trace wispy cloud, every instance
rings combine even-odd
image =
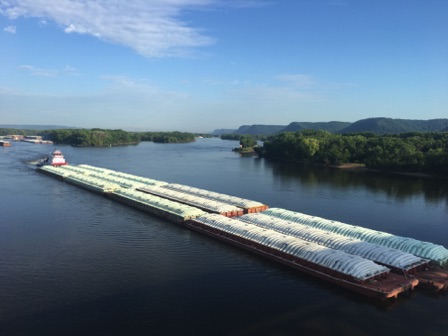
[[[143,79],[139,80],[127,77],[128,76],[112,75],[105,75],[101,77],[104,81],[106,81],[110,84],[108,90],[111,91],[132,92],[136,94],[144,93],[149,94],[153,94],[159,90],[147,82],[148,81]]]
[[[292,103],[315,102],[321,99],[319,93],[315,92],[306,92],[292,87],[284,86],[273,86],[261,85],[259,86],[255,86],[244,88],[241,92],[246,99],[256,100],[264,102],[270,102],[275,104],[286,103]]]
[[[319,101],[321,98],[321,87],[317,79],[310,75],[302,74],[282,74],[275,76],[272,80],[267,83],[251,83],[242,88],[241,93],[247,98],[255,99],[256,98],[268,102],[291,102],[298,103]]]
[[[19,69],[27,71],[30,73],[35,76],[48,77],[54,77],[57,75],[57,71],[55,70],[39,68],[29,65],[21,65],[20,64]]]
[[[92,35],[103,40],[127,46],[147,57],[180,56],[187,56],[193,48],[214,44],[214,39],[208,36],[199,27],[194,27],[189,23],[182,21],[181,14],[187,10],[206,8],[218,2],[217,0],[98,0],[60,0],[56,1],[44,0],[1,0],[0,5],[0,13],[12,19],[23,17],[31,17],[38,18],[40,23],[52,21],[60,25],[65,32]],[[254,1],[248,1],[249,5]]]
[[[62,70],[54,69],[48,69],[40,68],[30,65],[20,65],[18,68],[22,70],[27,71],[34,76],[49,77],[55,77],[59,75],[79,75],[79,73],[76,68],[73,67],[69,65],[66,65]]]
[[[62,73],[67,75],[76,76],[80,75],[79,71],[76,68],[69,65],[65,65],[65,66],[61,72]]]
[[[228,7],[241,8],[255,8],[271,6],[273,3],[272,1],[262,0],[227,0],[223,5]]]
[[[1,87],[0,85],[0,95],[16,95],[21,93],[19,92],[15,89],[14,89],[7,87]]]
[[[141,97],[138,99],[145,99],[150,98],[152,99],[163,100],[167,98],[176,100],[177,99],[184,98],[188,96],[186,93],[167,90],[162,89],[154,85],[150,84],[147,80],[143,79],[139,79],[131,78],[126,76],[114,75],[106,75],[101,78],[106,81],[110,84],[107,90],[107,94],[114,94],[122,96],[136,96]]]
[[[63,93],[47,92],[36,93],[0,86],[0,105],[4,111],[10,111],[4,123],[15,123],[20,120],[38,124],[45,120],[50,120],[56,123],[81,127],[123,128],[140,127],[156,130],[171,130],[176,129],[189,130],[197,130],[200,121],[192,123],[195,118],[192,114],[193,112],[192,99],[188,94],[161,88],[143,79],[117,75],[111,75],[102,77],[107,85],[93,92],[81,92],[71,91]]]
[[[38,21],[38,25],[41,27],[43,27],[47,25],[48,23],[45,19],[41,19]]]
[[[317,83],[316,79],[313,77],[309,75],[301,74],[283,74],[278,76],[277,75],[277,79],[288,84],[293,86],[297,88],[308,88],[316,85]]]
[[[16,33],[16,26],[8,26],[3,29],[4,31],[9,33],[14,34]]]

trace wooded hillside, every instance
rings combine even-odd
[[[358,163],[365,164],[367,168],[397,172],[420,172],[448,176],[448,132],[428,133],[407,133],[399,135],[351,134],[338,135],[323,131],[303,131],[301,132],[286,132],[269,137],[262,148],[258,150],[260,154],[270,159],[286,161],[293,161],[323,165],[340,165],[348,163]]]

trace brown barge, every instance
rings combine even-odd
[[[0,146],[3,147],[10,147],[11,145],[12,144],[8,141],[0,141]]]

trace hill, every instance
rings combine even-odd
[[[340,133],[348,133],[369,132],[377,134],[396,134],[412,132],[436,132],[446,130],[448,127],[448,119],[415,120],[405,119],[379,118],[370,118],[366,119],[363,119],[351,124],[351,125],[340,131]]]
[[[238,130],[235,129],[217,129],[210,133],[210,134],[214,136],[219,136],[223,134],[232,134]]]
[[[242,134],[261,135],[271,135],[282,131],[286,126],[276,125],[243,125],[236,131],[232,134]]]
[[[0,128],[7,129],[11,129],[30,130],[42,130],[61,129],[71,129],[75,127],[62,126],[56,125],[17,125],[11,124],[9,125],[0,125]]]
[[[212,132],[213,135],[232,134],[240,134],[263,135],[271,135],[282,132],[292,132],[309,129],[316,130],[324,130],[332,133],[336,133],[342,130],[351,125],[352,124],[348,122],[344,122],[333,121],[329,122],[293,122],[286,126],[282,125],[244,125],[240,126],[237,130],[225,130],[219,129]]]
[[[327,131],[331,133],[337,133],[353,124],[349,122],[329,121],[331,122],[293,122],[281,131],[286,132],[292,132],[309,129],[314,130],[323,130]]]
[[[336,121],[324,122],[291,122],[288,126],[272,125],[246,125],[240,126],[235,132],[219,133],[222,134],[237,134],[266,135],[271,135],[282,132],[293,132],[310,129],[313,130],[323,130],[332,133],[365,133],[367,132],[377,134],[395,134],[415,132],[435,132],[448,131],[448,119],[443,118],[426,120],[398,119],[380,117],[376,118],[369,118],[360,120],[353,123]],[[213,133],[220,131],[221,130],[217,130]]]

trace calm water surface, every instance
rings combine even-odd
[[[448,295],[431,295],[418,291],[391,304],[377,304],[357,295],[220,242],[38,173],[24,162],[37,159],[53,150],[53,146],[13,143],[13,147],[0,149],[0,335],[339,335],[390,335],[405,334],[446,335],[448,328]],[[60,147],[71,164],[89,164],[170,182],[180,183],[260,201],[270,205],[434,242],[448,247],[448,182],[442,180],[360,173],[328,169],[306,168],[282,164],[275,164],[253,157],[241,157],[231,151],[237,142],[200,138],[196,143],[167,145],[150,143],[114,148],[86,148]]]

